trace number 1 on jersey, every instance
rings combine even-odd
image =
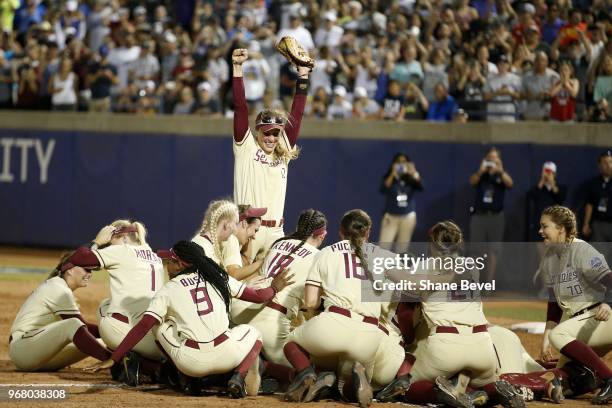
[[[153,264],[150,264],[151,270],[151,291],[155,292],[156,291],[156,287],[155,280],[156,272]]]

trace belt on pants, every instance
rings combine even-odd
[[[376,318],[368,316],[362,316],[362,321],[365,323],[371,324],[378,327],[383,332],[388,335],[389,333],[386,328],[379,324],[379,320]],[[352,314],[350,310],[336,306],[330,306],[327,311],[342,315],[351,318]],[[360,315],[357,313],[354,314]]]
[[[601,302],[599,302],[592,305],[582,309],[571,316],[572,318],[583,314],[591,310],[600,306],[601,304]]]
[[[214,339],[212,341],[214,347],[218,346],[219,345],[226,341],[229,337],[228,337],[225,333],[225,332],[220,335]],[[191,339],[187,339],[185,342],[185,346],[188,347],[195,349],[200,349],[200,342]],[[210,342],[206,342],[202,344],[208,344],[212,342]]]
[[[124,323],[129,324],[129,318],[126,316],[120,313],[112,313],[111,316],[113,318]]]
[[[278,222],[275,220],[261,220],[261,225],[267,227],[277,227],[275,226],[281,227],[284,223],[284,218],[281,218]]]
[[[286,307],[282,305],[272,301],[266,304],[266,306],[272,309],[276,310],[285,315],[287,315],[288,311]]]
[[[437,326],[435,332],[438,333],[446,333],[459,334],[459,330],[455,327],[451,326]],[[472,326],[472,333],[477,333],[486,332],[488,331],[487,326],[485,323],[484,325],[480,325]]]

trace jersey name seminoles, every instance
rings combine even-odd
[[[107,314],[120,313],[132,318],[136,318],[144,312],[156,291],[160,289],[164,282],[164,268],[161,260],[148,245],[111,245],[105,248],[93,251],[97,257],[102,267],[108,271],[110,278],[110,303]]]
[[[62,320],[61,315],[75,315],[80,314],[78,306],[72,291],[67,285],[63,278],[58,276],[47,280],[37,287],[34,291],[27,299],[20,309],[11,328],[10,333],[18,331],[25,332],[40,329],[52,323]]]
[[[249,128],[245,137],[240,143],[234,141],[233,148],[235,158],[234,167],[234,201],[238,204],[248,204],[254,207],[263,207],[268,208],[264,219],[279,221],[283,216],[287,184],[287,175],[288,167],[286,161],[279,159],[274,159],[272,154],[268,155],[260,148],[252,132]]]
[[[153,298],[145,313],[151,315],[161,322],[165,320],[171,320],[175,322],[178,330],[182,337],[201,342],[210,342],[227,330],[229,326],[229,320],[225,304],[222,297],[213,286],[205,281],[200,280],[196,272],[177,276],[165,284],[163,288],[158,291]],[[245,286],[230,277],[229,282],[229,287],[232,297],[239,297],[244,290]]]
[[[275,302],[286,307],[288,310],[287,316],[290,320],[295,317],[298,313],[302,303],[305,282],[314,259],[320,250],[306,243],[291,255],[288,254],[302,241],[294,239],[279,241],[271,247],[262,265],[262,269],[264,276],[270,280],[285,269],[289,269],[289,273],[295,276],[291,279],[295,282],[277,294],[274,299]]]
[[[326,308],[333,305],[347,309],[365,316],[379,318],[381,310],[381,302],[362,302],[362,291],[372,287],[372,285],[353,250],[348,239],[338,242],[323,249],[316,256],[307,278],[306,284],[322,287]]]

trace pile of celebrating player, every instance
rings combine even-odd
[[[144,381],[162,383],[194,396],[206,389],[220,389],[235,398],[279,391],[287,401],[306,402],[333,397],[368,407],[373,399],[384,402],[436,403],[459,407],[500,404],[505,407],[521,407],[534,398],[559,403],[566,397],[593,393],[593,404],[609,404],[612,400],[612,371],[600,357],[612,349],[612,321],[605,294],[612,289],[612,274],[603,256],[587,243],[576,238],[576,219],[568,208],[556,206],[543,211],[540,233],[548,247],[539,270],[547,279],[551,297],[540,363],[530,357],[512,331],[488,324],[478,295],[453,302],[448,291],[404,293],[410,300],[371,290],[373,258],[394,255],[368,242],[372,219],[361,209],[347,211],[340,221],[340,241],[322,248],[328,230],[325,214],[312,208],[301,212],[294,232],[285,236],[283,215],[289,163],[298,156],[297,140],[307,95],[309,68],[300,66],[291,113],[266,109],[257,115],[254,134],[249,127],[247,103],[244,94],[242,63],[248,59],[247,50],[239,49],[233,52],[234,140],[234,200],[211,201],[196,235],[165,250],[153,251],[147,243],[144,224],[120,219],[101,229],[91,244],[64,256],[49,278],[32,293],[20,310],[11,329],[9,355],[19,371],[57,370],[90,356],[101,361],[88,370],[110,369],[113,379],[135,386]],[[99,326],[84,321],[72,292],[87,285],[93,270],[105,269],[110,277],[110,297],[99,305]],[[443,221],[429,229],[429,256],[460,257],[464,234],[452,221]],[[455,271],[422,269],[409,278],[449,282],[459,279]],[[390,269],[384,277],[391,281],[407,278]],[[562,354],[553,364],[552,346]]]

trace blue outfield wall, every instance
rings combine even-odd
[[[149,230],[149,241],[153,247],[169,246],[176,240],[189,238],[198,227],[208,202],[215,198],[232,196],[233,156],[230,136],[219,137],[0,130],[0,244],[69,247],[91,240],[100,227],[117,218],[127,217],[142,220]],[[375,223],[372,238],[377,239],[383,200],[378,188],[394,152],[405,151],[414,160],[424,182],[425,190],[417,196],[418,224],[415,240],[425,239],[425,231],[438,220],[452,218],[467,230],[470,206],[475,196],[467,181],[479,164],[486,146],[477,144],[334,139],[306,139],[301,141],[301,157],[290,165],[285,215],[287,222],[286,231],[291,231],[301,209],[312,207],[324,211],[330,221],[329,243],[336,239],[340,216],[350,208],[362,208],[369,212]],[[597,172],[595,160],[601,149],[589,146],[559,146],[528,144],[500,144],[505,168],[514,178],[515,186],[506,196],[507,221],[506,241],[523,241],[526,235],[525,199],[527,190],[538,181],[542,163],[547,160],[555,160],[559,169],[559,181],[569,187],[568,203],[575,208],[581,207],[580,186]]]

